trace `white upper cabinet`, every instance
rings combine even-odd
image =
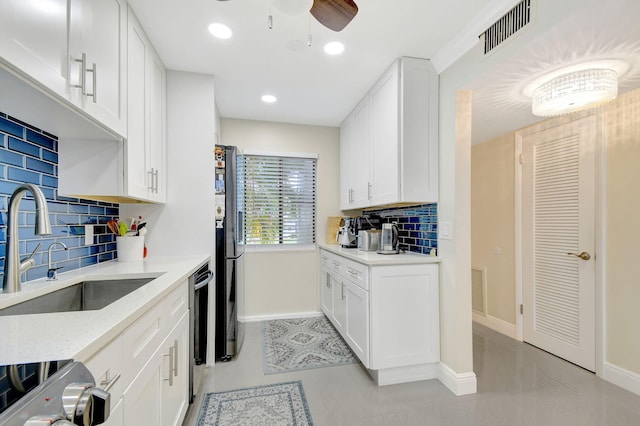
[[[124,63],[128,82],[124,98],[127,102],[125,123],[127,138],[122,142],[66,139],[59,144],[59,193],[66,195],[124,203],[131,202],[145,202],[162,203],[166,201],[166,69],[130,8],[128,14]],[[96,163],[101,167],[96,174]]]
[[[367,204],[370,190],[369,186],[370,138],[371,130],[370,106],[368,101],[359,104],[344,122],[341,127],[341,206],[343,210],[358,208]]]
[[[67,0],[52,0],[45,2],[34,2],[22,0],[2,0],[0,4],[0,56],[5,64],[23,72],[31,78],[33,82],[37,82],[62,97],[67,97],[68,55],[68,16],[69,6]]]
[[[128,112],[128,138],[126,142],[126,177],[128,194],[140,198],[163,203],[166,199],[165,182],[166,176],[165,155],[166,149],[165,122],[166,70],[132,11],[130,9],[128,27]]]
[[[43,1],[3,0],[0,4],[0,55],[5,66],[15,71],[35,85],[48,91],[64,102],[69,102],[117,135],[126,136],[126,71],[125,66],[126,4],[124,0],[51,0]]]
[[[92,116],[98,121],[120,135],[126,136],[126,53],[127,5],[124,0],[71,0],[69,55],[69,76],[70,100]]]
[[[341,170],[351,169],[353,174],[350,179],[341,181],[341,208],[345,210],[401,203],[415,203],[438,202],[438,129],[437,125],[438,91],[438,76],[428,60],[413,58],[401,58],[388,69],[349,116],[342,125],[341,144],[354,145],[352,157],[341,156]],[[353,128],[352,134],[343,130],[345,126]],[[341,154],[347,150],[341,147]],[[350,139],[343,138],[348,134]]]

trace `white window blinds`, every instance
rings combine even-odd
[[[311,244],[315,243],[316,177],[316,158],[285,157],[265,155],[250,155],[244,154],[244,200],[246,245],[257,245]]]

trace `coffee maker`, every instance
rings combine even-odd
[[[357,233],[358,231],[356,222],[356,218],[346,217],[341,219],[340,223],[340,227],[337,234],[336,238],[338,243],[344,248],[357,248]]]

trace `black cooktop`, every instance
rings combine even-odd
[[[0,366],[0,414],[45,380],[61,368],[72,360],[58,360],[56,361],[51,361],[11,365],[4,365]]]

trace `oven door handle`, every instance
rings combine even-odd
[[[213,272],[211,271],[209,271],[206,278],[203,280],[199,282],[194,285],[194,290],[196,291],[205,286],[212,280],[213,276]]]

